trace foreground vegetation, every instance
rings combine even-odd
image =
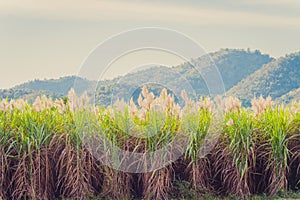
[[[289,105],[274,105],[270,98],[252,99],[252,108],[244,108],[238,99],[232,97],[211,99],[202,97],[197,101],[190,100],[184,91],[182,97],[186,104],[182,108],[174,101],[174,97],[163,90],[158,98],[143,88],[137,105],[132,101],[128,104],[118,100],[112,107],[103,108],[90,106],[86,95],[79,97],[71,90],[67,99],[52,100],[45,97],[37,98],[33,105],[20,100],[2,101],[0,107],[0,198],[5,199],[88,199],[93,197],[111,199],[130,199],[134,198],[157,199],[168,199],[193,198],[213,196],[226,196],[240,198],[248,198],[258,195],[273,196],[297,191],[300,185],[300,102],[295,102]],[[145,155],[164,147],[171,143],[177,144],[171,150],[183,152],[179,158],[168,165],[164,165],[165,160],[171,159],[172,152],[165,152],[160,159],[155,156],[154,165],[163,167],[154,168],[150,165],[121,165],[124,160],[108,150],[113,144],[123,150]],[[103,159],[94,156],[85,141],[87,135],[93,142],[93,149],[97,148],[97,144],[101,145],[105,159],[111,158],[121,166],[123,170],[117,170],[105,163]],[[103,137],[112,144],[101,143]],[[138,173],[133,173],[131,166],[135,166]],[[145,159],[154,160],[146,155]]]

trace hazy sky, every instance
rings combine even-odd
[[[300,0],[216,0],[202,1],[192,0],[188,1],[170,0],[160,1],[130,0],[58,0],[54,1],[46,0],[0,0],[0,64],[1,68],[0,79],[0,88],[7,88],[35,78],[57,78],[61,76],[77,74],[81,64],[92,49],[109,37],[122,31],[140,27],[162,27],[177,30],[193,38],[209,52],[218,50],[222,48],[245,48],[257,49],[272,56],[277,57],[300,50]],[[181,60],[175,59],[169,59],[169,65],[174,65]],[[108,77],[118,73],[112,70]],[[128,59],[123,64],[127,63]]]

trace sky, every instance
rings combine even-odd
[[[0,0],[0,88],[8,88],[33,79],[57,78],[68,75],[77,75],[83,62],[94,48],[111,36],[127,30],[144,27],[159,27],[176,30],[192,38],[204,47],[207,52],[217,51],[221,48],[228,48],[257,49],[276,58],[293,52],[300,51],[300,0],[294,0],[212,0],[208,1],[194,0],[187,1],[173,0],[158,1],[134,0],[38,0]],[[171,66],[179,64],[183,61],[173,56],[148,51],[143,54],[136,53],[126,58],[120,58],[115,67],[108,71],[105,77],[110,78],[131,70],[123,66],[133,66],[142,65],[142,62],[133,62],[139,59],[143,62],[155,57],[155,63],[159,62]]]

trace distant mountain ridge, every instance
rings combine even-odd
[[[279,98],[277,100],[278,103],[287,103],[300,100],[300,88],[296,88],[298,89],[295,89],[289,92],[288,93],[283,95]]]
[[[171,71],[170,68],[161,66],[144,70],[111,80],[97,89],[96,96],[96,101],[101,104],[105,104],[105,102],[111,102],[107,95],[113,92],[128,101],[132,95],[136,100],[138,94],[139,93],[133,90],[141,86],[139,80],[143,80],[144,82],[159,83],[170,89],[175,88],[180,91],[187,88],[190,85],[198,96],[210,95],[207,87],[205,81],[194,67],[195,65],[200,66],[201,73],[205,73],[206,69],[209,69],[210,66],[214,64],[218,67],[220,74],[223,79],[225,89],[228,90],[252,73],[261,68],[261,66],[274,60],[268,55],[261,54],[259,51],[248,51],[237,49],[221,49],[220,51],[214,52],[209,54],[209,58],[207,55],[194,59],[192,59],[190,63],[186,63],[173,67]],[[154,88],[158,87],[153,84],[146,86],[151,88],[155,95],[161,90]],[[116,82],[120,82],[117,85]],[[99,85],[101,85],[100,81]]]
[[[89,80],[74,76],[65,76],[67,77],[62,77],[58,79],[42,80],[36,80],[25,83],[15,87],[12,89],[28,89],[36,91],[47,91],[58,94],[63,95],[67,94],[69,90],[73,87],[75,79],[78,83],[78,85],[82,85],[82,86],[79,91],[83,91],[87,89],[92,85],[96,83],[94,82]]]
[[[6,98],[10,99],[17,98],[22,98],[30,101],[34,100],[37,96],[44,95],[54,98],[60,98],[66,96],[68,92],[74,85],[75,79],[79,86],[78,91],[81,92],[85,91],[94,86],[96,83],[95,81],[91,81],[75,76],[65,76],[67,77],[62,77],[58,79],[39,80],[35,80],[27,82],[9,89],[0,90],[0,98]]]
[[[226,94],[238,97],[243,100],[246,105],[250,105],[250,99],[254,96],[262,95],[266,96],[270,95],[274,100],[288,94],[290,92],[299,88],[300,88],[300,52],[296,52],[298,53],[293,53],[280,58],[262,66],[261,68],[243,80],[231,89]]]
[[[286,102],[298,99],[300,95],[295,95],[300,87],[300,54],[298,53],[287,55],[278,59],[275,59],[257,50],[253,51],[238,49],[222,49],[205,56],[193,59],[188,63],[183,63],[177,66],[170,68],[162,66],[158,66],[122,76],[109,80],[97,82],[74,76],[62,77],[58,79],[42,80],[35,80],[17,86],[7,90],[0,90],[0,98],[23,98],[29,101],[40,95],[44,94],[53,98],[59,98],[67,95],[68,91],[74,86],[75,80],[77,92],[81,93],[86,90],[93,95],[96,87],[95,98],[97,103],[103,105],[109,105],[114,97],[123,98],[127,101],[131,97],[137,98],[142,81],[152,83],[148,86],[156,95],[164,85],[179,89],[186,89],[187,83],[194,89],[197,96],[202,96],[210,94],[204,80],[193,66],[194,65],[200,66],[201,73],[205,73],[205,70],[214,64],[217,66],[222,77],[227,94],[237,96],[242,99],[244,104],[248,105],[253,96],[262,94],[264,96],[270,95],[275,99],[280,99]]]

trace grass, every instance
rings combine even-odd
[[[195,199],[216,200],[239,200],[240,198],[239,196],[231,195],[221,196],[223,195],[213,195],[209,193],[206,193],[202,191],[196,191],[190,188],[190,183],[188,182],[183,181],[181,182],[176,182],[174,185],[174,192],[170,197],[170,199],[177,200],[177,199],[184,200]],[[278,193],[270,197],[265,193],[258,195],[253,195],[243,198],[246,200],[270,200],[291,199],[300,199],[300,192],[290,191],[279,191]]]
[[[256,199],[299,198],[300,174],[300,102],[295,102],[289,105],[274,105],[270,98],[252,99],[252,108],[243,108],[239,100],[231,97],[220,99],[201,98],[196,101],[188,98],[185,92],[181,93],[185,103],[184,107],[179,106],[165,88],[157,98],[144,87],[136,105],[132,100],[128,104],[119,100],[111,107],[104,108],[89,106],[86,94],[79,97],[71,90],[67,100],[52,100],[45,97],[37,98],[33,105],[20,100],[2,101],[0,105],[0,198],[5,199],[86,199],[100,198],[111,199],[171,199],[193,199],[197,198],[212,199]],[[166,148],[158,157],[154,152]],[[124,152],[126,156],[120,156],[119,152]],[[175,151],[179,157],[173,158]],[[133,160],[137,154],[139,159]],[[131,151],[135,156],[129,156]],[[121,171],[115,168],[121,166]],[[212,145],[208,149],[207,144]],[[88,147],[86,141],[90,142]]]

